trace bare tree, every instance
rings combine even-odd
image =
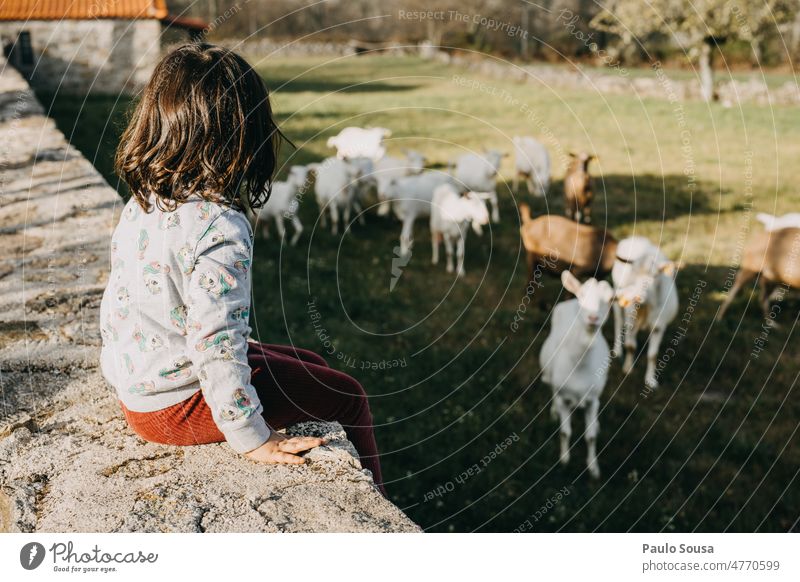
[[[751,43],[755,50],[760,50],[760,41],[770,31],[774,31],[779,24],[791,20],[798,10],[799,0],[650,0],[646,3],[636,0],[606,0],[604,9],[591,21],[594,28],[618,35],[628,42],[644,42],[655,33],[670,36],[682,47],[690,59],[698,63],[702,98],[708,102],[714,98],[713,57],[719,46],[732,39],[740,39]]]

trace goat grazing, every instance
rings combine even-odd
[[[575,295],[574,299],[558,303],[553,310],[551,318],[551,329],[540,351],[540,363],[543,381],[551,387],[553,393],[551,416],[560,423],[560,462],[565,465],[570,461],[571,414],[578,408],[583,408],[585,417],[585,438],[587,446],[587,470],[594,479],[601,475],[596,453],[596,441],[599,430],[599,414],[600,398],[607,382],[609,357],[609,348],[601,330],[608,316],[614,293],[610,285],[605,281],[599,282],[592,278],[581,284],[569,271],[563,271],[561,277],[564,288]]]
[[[456,245],[457,276],[461,277],[465,276],[464,263],[464,254],[466,237],[470,226],[479,237],[482,233],[482,226],[489,224],[489,214],[486,204],[480,196],[473,192],[468,192],[462,196],[452,184],[446,183],[436,188],[433,194],[430,223],[432,250],[432,264],[438,264],[439,254],[439,244],[443,240],[447,256],[447,262],[446,269],[448,273],[453,273],[453,245]]]
[[[528,282],[534,282],[541,287],[535,275],[537,270],[543,270],[552,274],[557,274],[566,269],[578,277],[594,276],[600,279],[605,278],[611,271],[614,263],[617,246],[617,241],[612,235],[602,228],[577,223],[561,216],[547,215],[531,218],[530,209],[526,203],[519,206],[521,221],[520,234],[527,254]]]
[[[758,276],[760,288],[760,301],[765,319],[775,325],[774,318],[770,316],[770,303],[773,292],[779,287],[800,289],[800,228],[783,228],[778,230],[757,233],[745,249],[739,270],[731,288],[717,315],[717,320],[721,320],[735,297],[744,285]]]
[[[549,189],[551,178],[550,158],[547,150],[543,144],[531,137],[517,137],[513,138],[515,153],[515,174],[513,184],[513,191],[518,194],[519,178],[523,177],[526,181],[529,195],[544,197]]]
[[[393,211],[402,224],[400,240],[400,255],[405,257],[409,255],[413,240],[413,226],[417,218],[430,216],[434,190],[446,182],[452,182],[452,177],[444,173],[431,171],[427,171],[416,175],[408,176],[390,182],[385,191],[386,200],[391,203]]]
[[[344,223],[349,223],[351,213],[355,199],[358,180],[361,176],[359,167],[340,159],[331,157],[320,163],[311,164],[307,167],[316,171],[315,192],[320,211],[320,223],[322,227],[326,227],[326,211],[330,213],[332,235],[338,234],[339,212],[342,211]]]
[[[284,219],[289,218],[293,225],[295,231],[290,243],[293,247],[303,232],[303,227],[297,215],[299,204],[297,197],[299,192],[304,189],[308,178],[308,168],[303,166],[292,166],[287,177],[287,181],[278,181],[273,184],[271,194],[267,202],[259,211],[259,219],[262,223],[262,233],[264,237],[268,238],[268,227],[270,219],[274,220],[278,235],[282,240],[285,235]]]
[[[464,154],[456,160],[454,171],[454,177],[463,190],[478,192],[492,205],[492,222],[499,223],[499,214],[498,199],[496,189],[496,181],[502,159],[507,154],[494,150],[486,150],[483,155],[475,154]]]
[[[767,231],[773,231],[785,228],[800,228],[800,213],[790,213],[780,216],[776,216],[764,213],[758,213],[755,218],[763,223]]]
[[[405,150],[406,158],[400,158],[387,156],[379,160],[375,165],[375,178],[377,182],[377,193],[379,201],[378,212],[378,216],[384,216],[390,212],[390,205],[386,200],[386,189],[392,181],[406,176],[418,174],[423,171],[425,163],[425,157],[420,153],[413,150]]]
[[[382,158],[386,151],[382,141],[391,135],[391,131],[385,128],[374,128],[346,127],[338,135],[331,137],[327,140],[327,146],[337,150],[337,157],[342,160],[363,157],[376,161]]]
[[[572,158],[564,179],[564,195],[566,216],[577,222],[591,223],[591,205],[594,197],[589,169],[589,164],[595,157],[586,153],[577,154],[570,152]]]
[[[612,279],[617,297],[613,307],[614,311],[615,335],[613,352],[616,357],[622,356],[623,341],[626,354],[622,370],[626,375],[632,370],[637,343],[637,335],[639,331],[649,332],[645,384],[650,389],[657,389],[656,361],[666,328],[678,314],[678,296],[674,278],[675,264],[667,259],[659,248],[643,237],[630,237],[619,242],[616,252],[617,256],[612,271]]]

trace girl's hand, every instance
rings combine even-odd
[[[289,438],[279,433],[273,431],[268,441],[258,448],[245,454],[248,459],[261,463],[276,464],[304,464],[305,460],[297,454],[327,443],[324,439],[316,437],[295,437]]]

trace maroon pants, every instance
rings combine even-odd
[[[371,471],[378,487],[385,493],[377,447],[373,431],[373,422],[366,393],[358,382],[348,375],[330,368],[322,357],[310,351],[289,346],[251,343],[247,354],[252,373],[252,383],[263,406],[263,416],[272,428],[281,429],[299,422],[314,420],[339,422],[358,451],[363,466]],[[224,435],[217,429],[201,391],[190,398],[166,409],[148,413],[135,412],[122,407],[130,427],[145,440],[171,445],[193,445],[225,441]]]

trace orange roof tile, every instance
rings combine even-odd
[[[48,20],[109,18],[132,19],[140,18],[145,19],[161,19],[166,17],[168,13],[165,0],[0,0],[0,21],[19,20]]]

